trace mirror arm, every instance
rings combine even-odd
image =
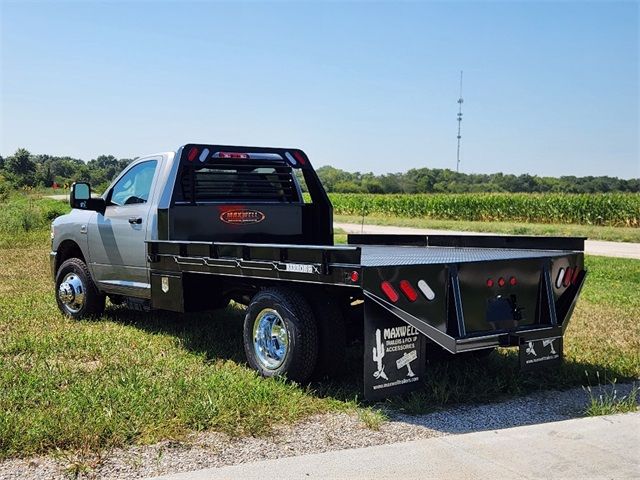
[[[92,198],[89,203],[89,209],[97,212],[103,215],[105,215],[104,214],[106,210],[106,203],[104,199],[100,197],[96,198]]]

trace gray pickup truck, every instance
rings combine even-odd
[[[138,158],[119,175],[101,197],[94,197],[88,184],[75,182],[70,193],[71,213],[53,220],[51,263],[58,307],[64,314],[77,319],[102,313],[106,300],[141,310],[166,310],[180,313],[220,309],[232,301],[247,305],[243,339],[248,363],[264,376],[282,375],[302,383],[314,376],[338,374],[344,367],[348,331],[364,341],[363,375],[365,397],[375,399],[418,389],[424,377],[428,350],[453,354],[486,353],[497,347],[518,347],[522,369],[556,365],[562,358],[562,339],[585,279],[582,238],[430,235],[349,235],[347,245],[333,245],[332,205],[306,154],[298,149],[187,144],[176,151]]]

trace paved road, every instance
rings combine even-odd
[[[69,194],[55,194],[53,195],[49,195],[45,197],[50,198],[55,200],[68,201],[69,199]]]
[[[224,479],[261,480],[265,478],[300,479],[406,480],[431,478],[488,479],[520,478],[531,479],[573,478],[578,479],[614,478],[635,479],[640,478],[640,412],[629,414],[580,419],[493,431],[476,432],[366,448],[284,458],[159,477],[155,480],[220,480]]]
[[[448,234],[471,235],[491,235],[491,233],[482,233],[442,230],[423,229],[415,228],[377,225],[364,225],[364,231],[361,225],[357,224],[341,223],[334,223],[334,227],[339,228],[348,233],[390,234]],[[587,254],[627,258],[640,259],[640,243],[628,243],[593,240],[585,241],[585,251]]]

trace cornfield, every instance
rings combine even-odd
[[[478,221],[508,221],[515,222],[575,224],[640,227],[640,194],[632,193],[588,194],[420,194],[416,195],[366,194],[330,194],[335,213],[347,215],[376,215],[394,217],[415,217],[439,219]]]

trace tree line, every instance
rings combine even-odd
[[[578,176],[546,177],[526,174],[518,175],[500,173],[486,174],[474,174],[458,173],[449,169],[439,169],[423,168],[411,169],[406,172],[377,175],[371,173],[349,172],[330,166],[323,166],[318,169],[318,174],[327,190],[336,193],[464,193],[487,192],[540,193],[552,192],[557,193],[596,193],[619,192],[640,192],[640,179],[624,179],[606,176]]]
[[[97,192],[101,187],[105,187],[133,160],[128,158],[118,159],[111,155],[102,155],[87,162],[77,158],[54,156],[46,154],[32,154],[24,148],[20,148],[12,155],[5,158],[0,156],[0,182],[5,182],[16,188],[33,187],[47,187],[68,185],[74,181],[86,181],[95,186]]]
[[[489,174],[472,174],[458,173],[448,169],[416,168],[406,172],[377,175],[371,173],[349,172],[330,166],[323,166],[316,171],[328,192],[344,193],[447,193],[486,192],[511,192],[534,193],[538,192],[579,193],[640,192],[640,179],[624,179],[606,176],[578,176],[544,177],[526,174],[516,175],[499,173]],[[16,188],[63,186],[75,181],[89,181],[97,191],[106,187],[132,159],[126,158],[117,158],[112,155],[102,155],[87,162],[77,158],[55,156],[44,154],[33,154],[21,147],[14,154],[4,158],[0,156],[0,183]]]

